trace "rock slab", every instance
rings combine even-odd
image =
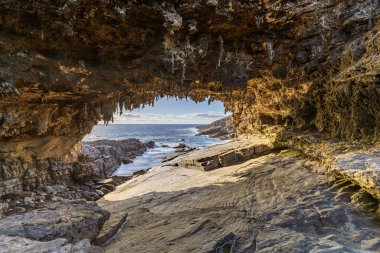
[[[93,202],[92,203],[83,201],[73,201],[73,202],[64,204],[64,203],[50,205],[43,209],[32,210],[23,214],[6,217],[0,220],[0,235],[9,236],[13,237],[18,236],[32,240],[45,241],[50,241],[59,238],[63,238],[70,242],[77,242],[86,239],[92,240],[96,237],[105,221],[109,218],[109,213],[106,211],[100,208]]]

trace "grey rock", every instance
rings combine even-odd
[[[235,137],[236,137],[236,130],[233,123],[232,116],[229,116],[222,119],[216,121],[210,124],[197,127],[197,131],[198,131],[197,135],[206,135],[212,138],[216,138],[224,140],[231,139]]]
[[[1,195],[1,199],[11,199],[13,200],[18,199],[22,199],[26,197],[32,197],[33,195],[33,193],[28,191],[16,191],[14,192],[8,193],[3,195],[2,197]]]
[[[100,190],[95,190],[96,195],[97,193],[101,198],[104,194],[104,192]]]
[[[177,164],[183,167],[207,171],[213,170],[221,167],[228,166],[237,162],[245,160],[251,158],[255,155],[261,154],[273,148],[272,147],[268,140],[262,139],[253,138],[245,140],[233,140],[228,143],[221,145],[208,147],[203,149],[199,150],[192,151],[184,155],[181,155],[170,161],[165,164],[173,165]]]
[[[52,252],[56,252],[60,253],[67,252],[71,252],[71,245],[67,245],[67,239],[61,238],[46,242],[42,242],[28,239],[17,236],[16,237],[12,237],[4,235],[0,235],[0,253],[14,253],[27,252],[31,253]]]
[[[79,241],[78,243],[74,244],[69,243],[67,239],[61,238],[45,242],[37,241],[24,238],[18,236],[12,237],[4,235],[0,235],[0,253],[19,253],[23,252],[34,253],[43,253],[47,252],[62,253],[87,253],[91,252],[92,247],[90,243],[87,239]]]
[[[10,83],[10,82],[4,81],[0,83],[0,97],[3,98],[14,96],[20,96],[20,94],[18,90]]]
[[[85,199],[96,200],[100,198],[100,196],[95,192],[89,191],[85,191],[84,193],[83,191],[83,195],[87,198]]]
[[[0,214],[6,212],[8,210],[9,206],[9,204],[7,203],[0,203]]]
[[[28,204],[33,203],[34,199],[31,197],[25,197],[24,200],[25,203],[30,203]]]
[[[44,187],[47,192],[52,194],[56,194],[60,192],[64,192],[67,191],[67,187],[66,187],[62,185],[53,185],[49,186],[46,186]]]
[[[16,236],[20,236],[28,239],[46,241],[53,240],[57,238],[64,238],[71,242],[76,242],[85,239],[91,239],[95,238],[101,228],[102,224],[108,219],[109,213],[101,209],[94,203],[74,203],[66,204],[61,203],[49,206],[45,209],[29,211],[29,212],[4,218],[0,220],[0,235]]]

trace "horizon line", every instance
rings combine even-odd
[[[99,122],[97,125],[130,125],[208,125],[208,123],[112,123],[112,122],[107,124],[103,122]],[[209,124],[211,124],[210,122]]]

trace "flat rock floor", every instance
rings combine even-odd
[[[333,186],[329,178],[312,172],[319,163],[310,161],[293,151],[273,153],[238,164],[207,172],[171,166],[155,167],[147,173],[119,186],[117,190],[97,201],[100,206],[111,212],[111,218],[104,227],[105,232],[113,227],[127,214],[127,219],[116,235],[103,246],[104,252],[169,252],[173,253],[200,252],[380,252],[380,223],[374,213],[369,213],[354,206],[348,201],[350,193]]]

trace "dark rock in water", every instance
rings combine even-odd
[[[184,153],[189,152],[195,149],[195,148],[190,147],[188,146],[184,143],[180,143],[176,146],[172,148],[176,148],[175,152],[178,153]],[[166,156],[165,160],[169,159]]]
[[[153,141],[149,141],[144,144],[146,148],[154,148],[155,144],[155,142]]]
[[[218,138],[222,140],[230,139],[236,137],[236,130],[233,124],[232,117],[230,116],[219,120],[218,120],[208,125],[201,126],[197,127],[198,132],[197,135],[207,135],[212,138]]]
[[[180,143],[176,146],[172,148],[180,149],[184,149],[188,146],[184,143]]]
[[[123,164],[126,164],[133,163],[133,160],[129,158],[124,158],[122,161]]]
[[[146,169],[140,170],[133,172],[133,177],[134,177],[146,174],[150,169],[150,168]]]

